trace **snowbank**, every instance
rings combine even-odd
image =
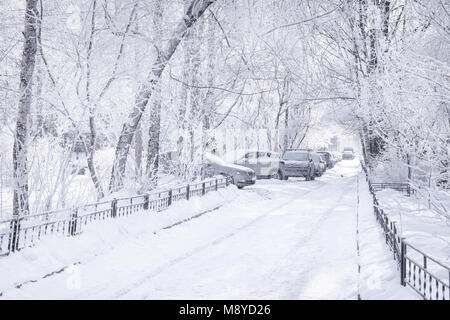
[[[376,193],[377,198],[381,207],[392,221],[396,221],[402,235],[409,243],[445,264],[450,266],[450,226],[444,217],[442,217],[422,203],[420,199],[413,197],[408,197],[395,190],[387,189]]]
[[[160,212],[144,211],[125,217],[94,222],[84,227],[83,233],[75,237],[68,237],[57,235],[47,237],[38,243],[35,247],[27,248],[9,256],[0,258],[0,297],[2,292],[28,282],[33,282],[42,278],[51,273],[56,273],[81,262],[88,262],[96,257],[125,243],[133,242],[149,233],[155,233],[164,228],[169,227],[184,220],[191,218],[206,211],[212,210],[236,198],[238,192],[236,186],[229,186],[228,188],[209,193],[202,197],[193,197],[189,201],[183,200],[175,202],[166,210]]]

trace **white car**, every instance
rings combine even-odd
[[[344,151],[342,155],[342,159],[345,160],[353,160],[355,156],[354,155],[353,151],[352,151],[346,150],[348,151]]]
[[[280,179],[280,154],[276,152],[264,150],[236,150],[228,153],[226,159],[232,163],[252,169],[256,174],[257,178],[275,178]]]
[[[206,173],[208,176],[219,175],[230,177],[232,184],[236,185],[240,189],[244,187],[250,185],[255,184],[256,178],[255,172],[251,169],[246,167],[234,164],[228,163],[223,160],[215,155],[209,153],[205,153]]]

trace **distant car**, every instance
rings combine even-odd
[[[252,169],[242,166],[225,162],[225,161],[218,157],[209,153],[205,153],[204,157],[206,164],[206,173],[208,176],[217,175],[223,175],[231,178],[231,183],[236,185],[240,189],[246,186],[255,184],[256,178],[256,174]]]
[[[311,157],[313,161],[314,165],[314,174],[317,178],[318,177],[322,176],[326,169],[326,163],[319,153],[315,152],[311,152]]]
[[[312,151],[306,150],[292,149],[294,150],[288,150],[283,154],[282,159],[280,163],[280,172],[282,180],[286,180],[290,177],[304,177],[307,181],[315,179],[315,171],[314,164],[312,158]]]
[[[352,153],[354,153],[354,149],[351,147],[345,147],[343,151],[344,152],[348,151]]]
[[[352,151],[344,151],[342,155],[342,159],[345,160],[352,160],[354,159],[354,155]]]
[[[318,151],[319,154],[323,157],[326,162],[327,168],[330,169],[334,167],[335,162],[333,160],[331,153],[326,151]]]
[[[228,154],[226,159],[235,164],[243,166],[252,169],[255,173],[257,178],[275,178],[280,179],[280,154],[276,152],[271,151],[257,150],[236,150]]]

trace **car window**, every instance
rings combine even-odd
[[[263,158],[270,157],[270,154],[266,152],[258,152],[258,158]]]
[[[288,160],[306,161],[309,159],[308,154],[307,152],[292,151],[288,151],[283,155],[283,159]]]

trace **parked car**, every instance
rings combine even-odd
[[[206,162],[206,175],[210,176],[217,175],[223,175],[231,178],[231,183],[236,185],[240,189],[246,186],[255,184],[256,178],[256,174],[252,169],[242,166],[225,162],[224,160],[214,155],[206,152],[204,157]]]
[[[344,152],[348,151],[352,153],[354,153],[354,149],[351,147],[345,147],[343,151]]]
[[[290,177],[304,177],[307,181],[315,179],[314,171],[315,173],[314,164],[312,158],[312,151],[307,150],[303,149],[292,149],[284,152],[282,159],[280,162],[280,174],[282,180],[286,180]]]
[[[280,154],[272,151],[256,150],[237,150],[231,152],[227,155],[226,159],[235,164],[243,166],[251,169],[255,172],[257,179],[264,178],[280,178]]]
[[[352,160],[354,159],[354,155],[352,151],[346,150],[348,151],[344,151],[342,155],[342,159],[345,160]]]
[[[334,167],[335,162],[333,161],[331,153],[326,151],[318,151],[319,154],[323,157],[326,162],[327,168],[330,169]]]
[[[330,153],[332,154],[330,155],[332,155],[334,164],[335,164],[341,161],[342,159],[342,153],[334,151]]]
[[[313,161],[314,165],[314,174],[317,178],[318,177],[322,176],[326,169],[326,163],[325,161],[319,153],[315,152],[311,152],[311,157]]]

